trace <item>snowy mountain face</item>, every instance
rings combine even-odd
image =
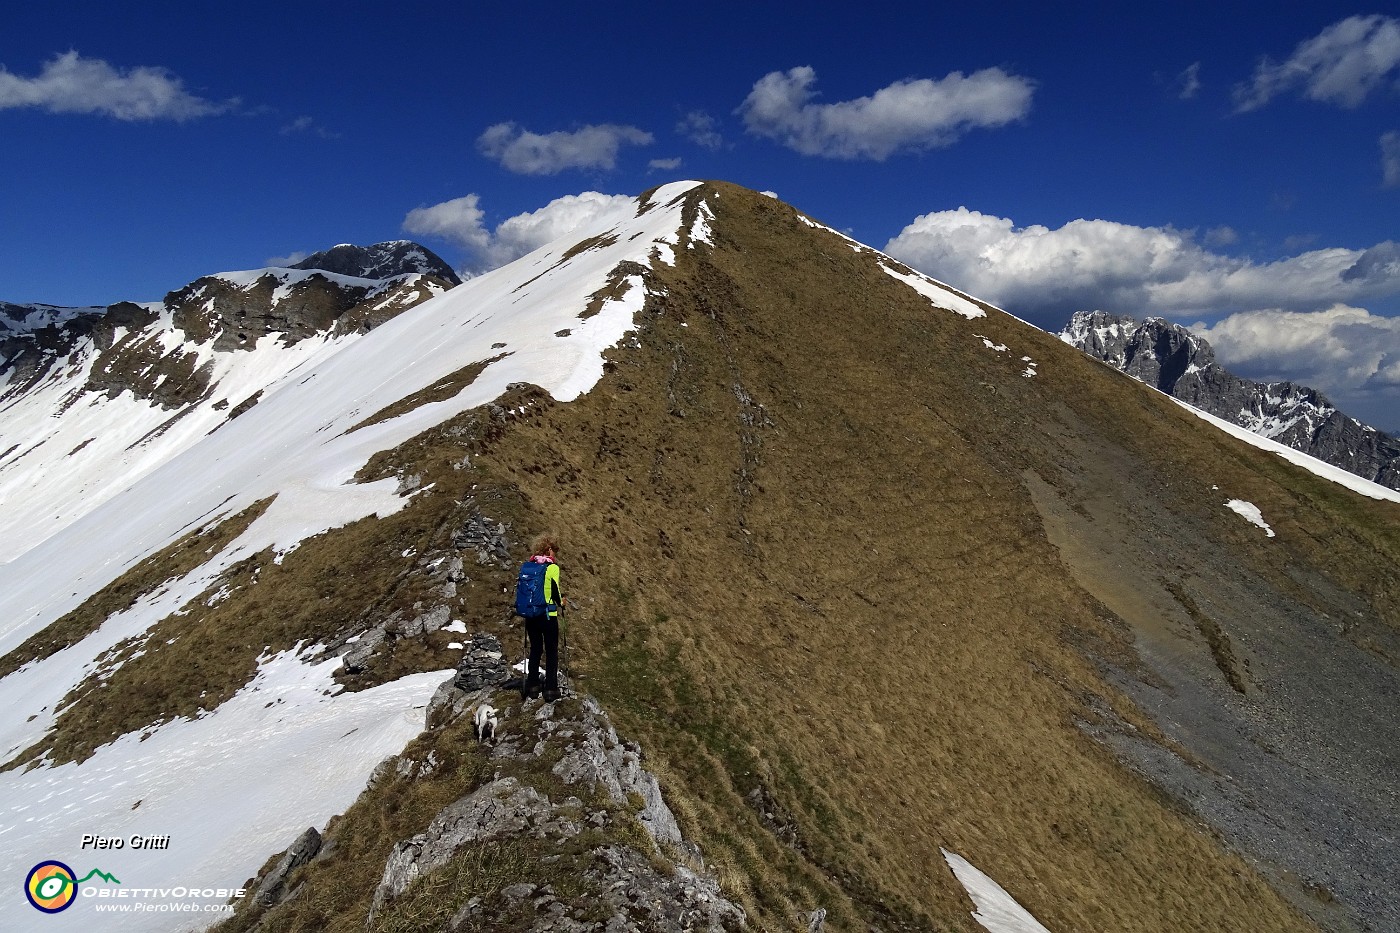
[[[443,260],[431,251],[411,241],[386,241],[366,248],[350,244],[341,244],[292,265],[292,268],[318,270],[356,278],[385,279],[415,273],[433,277],[457,286],[461,281],[453,269]]]
[[[1258,383],[1235,376],[1219,365],[1208,342],[1183,328],[1156,317],[1140,322],[1128,317],[1100,311],[1076,313],[1060,335],[1063,341],[1194,407],[1379,484],[1400,490],[1400,440],[1339,412],[1319,391],[1289,382]]]
[[[1210,931],[1394,928],[1400,908],[1372,879],[1396,877],[1394,785],[1400,729],[1390,700],[1400,688],[1400,495],[1151,393],[998,309],[930,279],[764,195],[721,183],[676,182],[639,197],[634,208],[390,316],[395,288],[427,288],[422,278],[364,279],[365,263],[330,270],[274,269],[205,277],[157,304],[115,306],[92,315],[29,311],[9,317],[27,353],[0,380],[0,872],[15,879],[53,859],[86,878],[73,908],[47,917],[17,897],[0,901],[3,929],[181,930],[209,925],[231,890],[248,889],[226,933],[258,929],[666,929],[678,916],[717,929],[863,929]],[[562,535],[568,699],[551,704],[495,688],[522,652],[510,589],[533,534]],[[174,885],[197,886],[196,913],[102,911],[124,897],[172,906]],[[480,743],[471,729],[479,702],[494,704],[500,734]],[[84,846],[84,834],[169,845]]]
[[[339,258],[362,256],[375,262],[356,271],[384,273],[383,278],[358,277],[311,268],[253,270],[209,275],[167,295],[162,303],[122,303],[91,309],[4,306],[0,315],[0,498],[9,504],[0,514],[0,562],[85,515],[93,507],[245,411],[292,371],[332,354],[407,309],[446,290],[456,282],[417,270],[436,257],[412,244],[396,243],[367,248],[337,247]],[[49,497],[32,496],[36,487],[53,491]]]

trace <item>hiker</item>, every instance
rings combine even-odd
[[[522,565],[517,583],[516,610],[523,617],[529,641],[528,671],[521,691],[526,698],[538,695],[540,682],[539,662],[543,652],[545,668],[543,696],[548,702],[559,698],[558,678],[559,613],[565,605],[560,586],[560,568],[557,563],[558,545],[552,534],[543,534],[536,538],[532,546],[533,556]]]

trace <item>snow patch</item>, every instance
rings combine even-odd
[[[1256,505],[1247,501],[1233,498],[1225,503],[1226,507],[1243,517],[1252,524],[1263,529],[1268,537],[1274,537],[1275,533],[1264,519],[1260,510]]]
[[[998,884],[963,858],[955,853],[942,849],[946,861],[977,907],[972,916],[979,924],[992,933],[1049,933],[1046,927],[1041,924]]]
[[[975,303],[959,294],[954,293],[949,287],[919,273],[904,273],[883,262],[879,265],[887,274],[909,286],[932,302],[935,306],[958,314],[970,320],[986,316],[985,310]]]
[[[1400,502],[1400,492],[1370,481],[1268,438],[1263,437],[1233,423],[1209,414],[1171,396],[1161,393],[1165,397],[1205,421],[1251,445],[1276,454],[1317,475],[1373,499]]]

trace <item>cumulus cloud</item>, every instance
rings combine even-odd
[[[406,215],[402,225],[405,232],[415,236],[436,237],[447,240],[473,253],[483,252],[489,247],[491,238],[489,231],[484,226],[485,215],[479,204],[479,195],[474,193],[431,206],[415,208]]]
[[[827,104],[814,103],[816,72],[806,65],[785,72],[772,72],[759,80],[738,110],[749,133],[776,140],[804,155],[881,161],[898,152],[927,150],[951,145],[970,129],[1001,126],[1027,116],[1034,88],[1031,81],[991,67],[968,75],[956,71],[937,81],[926,79],[898,81],[867,97]]]
[[[227,112],[238,105],[236,99],[221,103],[203,99],[187,91],[181,79],[162,68],[145,66],[122,70],[114,67],[104,60],[84,58],[76,50],[57,55],[45,64],[37,78],[19,77],[0,66],[0,109],[37,108],[53,113],[101,114],[125,121],[186,120]]]
[[[1236,110],[1243,112],[1260,108],[1281,93],[1299,89],[1308,99],[1354,109],[1374,90],[1390,82],[1400,68],[1400,20],[1382,15],[1357,15],[1334,23],[1315,37],[1302,42],[1285,62],[1278,63],[1266,58],[1259,63],[1250,82],[1235,87]]]
[[[1400,131],[1392,131],[1384,134],[1381,138],[1383,185],[1388,188],[1400,187]]]
[[[1160,316],[1185,322],[1198,319],[1193,329],[1212,342],[1223,365],[1243,376],[1264,381],[1288,379],[1324,390],[1347,412],[1394,431],[1400,405],[1400,319],[1371,312],[1356,304],[1400,295],[1400,243],[1385,241],[1365,250],[1316,249],[1269,263],[1225,256],[1203,246],[1191,232],[1167,227],[1141,227],[1101,220],[1075,220],[1056,229],[1037,225],[1018,227],[1010,220],[961,208],[919,216],[884,248],[887,253],[922,271],[1050,329],[1058,330],[1075,310],[1102,309],[1139,317]],[[1207,232],[1205,241],[1220,243],[1232,238],[1222,230]]]
[[[1394,430],[1400,395],[1400,319],[1373,314],[1366,309],[1340,304],[1321,311],[1257,310],[1233,314],[1211,325],[1199,321],[1189,329],[1211,341],[1222,364],[1244,375],[1264,381],[1291,380],[1320,388],[1344,409],[1366,420],[1390,420],[1379,426]]]
[[[541,135],[526,130],[513,123],[500,123],[490,127],[477,139],[477,147],[482,154],[499,162],[507,169],[518,174],[551,175],[569,169],[614,169],[620,148],[624,145],[646,145],[654,141],[651,134],[634,127],[608,124],[585,126],[573,132],[557,132]]]
[[[583,227],[604,227],[630,217],[636,208],[635,199],[621,195],[610,195],[589,191],[556,199],[540,209],[508,218],[492,230],[488,228],[478,195],[472,194],[436,205],[414,209],[405,217],[403,229],[412,235],[439,237],[462,247],[468,255],[464,272],[478,274],[508,263],[552,241]]]
[[[1267,263],[1220,255],[1201,246],[1191,232],[1167,227],[1140,227],[1103,220],[1074,220],[1055,230],[1038,224],[1019,229],[1011,220],[961,208],[919,216],[884,247],[886,252],[916,268],[975,295],[1057,328],[1074,310],[1097,308],[1138,315],[1215,314],[1265,307],[1291,307],[1312,311],[1334,304],[1400,294],[1400,245],[1386,241],[1367,250],[1321,249]]]

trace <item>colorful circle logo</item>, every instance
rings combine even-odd
[[[69,866],[57,861],[46,861],[35,866],[28,874],[25,884],[26,895],[32,906],[45,913],[57,913],[69,907],[77,897],[77,883],[75,874]]]

